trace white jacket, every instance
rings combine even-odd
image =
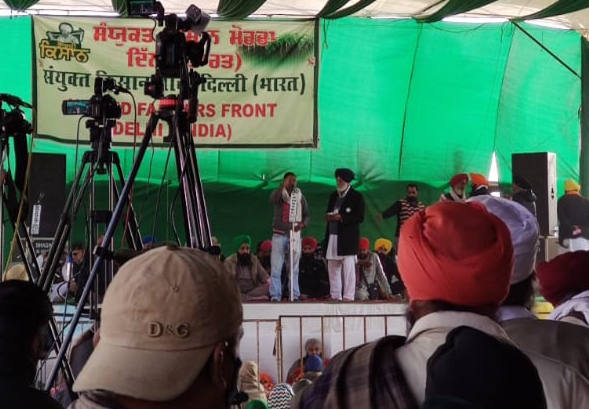
[[[410,331],[405,345],[396,350],[396,358],[403,371],[406,379],[418,404],[422,404],[425,398],[426,376],[426,369],[427,361],[440,345],[445,343],[447,334],[454,328],[463,325],[469,326],[487,333],[515,346],[499,324],[487,317],[472,313],[463,312],[444,311],[429,314],[419,319]],[[548,409],[572,409],[589,408],[589,381],[572,368],[556,360],[520,348],[534,363],[538,371],[543,384]]]

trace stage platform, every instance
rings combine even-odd
[[[244,336],[241,343],[241,357],[243,361],[250,360],[257,361],[262,372],[268,373],[276,381],[285,380],[289,368],[304,352],[304,343],[307,338],[313,337],[322,340],[324,345],[324,356],[329,357],[344,349],[388,335],[406,335],[405,303],[378,301],[358,302],[249,302],[243,304],[244,314]]]

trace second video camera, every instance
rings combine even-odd
[[[62,101],[62,113],[65,115],[81,115],[90,117],[96,120],[107,119],[119,119],[121,116],[121,108],[118,102],[112,96],[103,93],[108,91],[112,91],[116,93],[121,92],[121,87],[117,85],[115,79],[104,77],[96,77],[94,84],[94,95],[88,100],[75,100],[71,99]]]
[[[160,77],[169,78],[180,78],[188,60],[193,68],[204,66],[208,63],[210,48],[210,35],[204,31],[212,17],[193,4],[187,8],[185,17],[180,17],[175,14],[166,15],[161,2],[150,0],[127,0],[127,9],[129,16],[147,16],[154,15],[159,26],[165,27],[156,37],[156,72]],[[200,36],[200,41],[186,40],[185,32],[190,30]]]

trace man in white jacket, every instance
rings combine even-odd
[[[514,263],[514,255],[510,232],[505,224],[479,204],[442,202],[429,207],[407,221],[402,230],[403,242],[398,255],[398,266],[410,299],[408,317],[411,327],[405,344],[395,351],[395,356],[410,389],[418,404],[422,404],[425,398],[427,361],[441,344],[445,343],[447,335],[453,328],[465,325],[482,331],[508,343],[512,343],[505,332],[494,318],[500,304],[507,295]],[[520,348],[532,361],[538,370],[546,397],[547,407],[552,409],[589,407],[589,381],[572,368],[560,362]]]

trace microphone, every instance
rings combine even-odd
[[[110,90],[111,91],[118,95],[120,93],[125,93],[130,94],[130,91],[117,83],[115,79],[108,77],[99,77],[97,78],[102,78],[102,88],[104,88],[100,91],[106,91]]]
[[[8,94],[0,93],[0,101],[3,101],[10,105],[15,106],[20,106],[33,109],[32,105],[26,102],[22,101],[23,100],[18,97],[13,95]]]
[[[115,94],[122,93],[130,94],[131,92],[127,89],[123,87],[120,85],[116,85],[113,91]]]
[[[63,277],[65,281],[70,281],[73,277],[72,278],[73,272],[73,258],[71,254],[67,256],[66,267],[65,273],[65,277]]]

